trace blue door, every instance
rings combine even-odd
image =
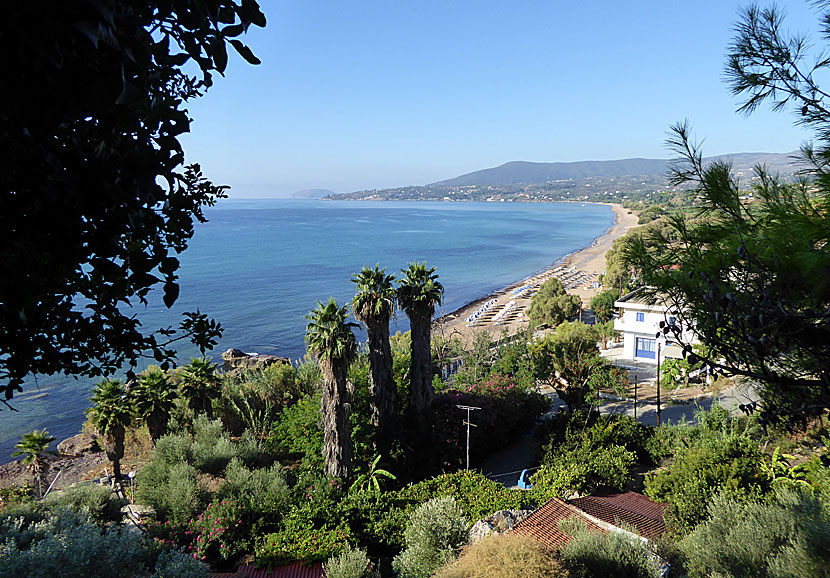
[[[656,340],[654,339],[636,337],[636,348],[635,357],[641,358],[654,359],[656,358]]]

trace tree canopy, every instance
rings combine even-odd
[[[187,313],[178,330],[163,328],[154,333],[144,329],[130,308],[146,302],[151,288],[161,286],[168,308],[178,299],[177,254],[186,249],[196,221],[204,221],[203,209],[222,197],[227,187],[214,185],[203,177],[198,165],[186,165],[179,137],[190,129],[186,103],[206,92],[215,73],[223,74],[228,62],[227,42],[250,64],[259,61],[237,38],[252,25],[265,26],[265,18],[255,0],[115,1],[111,0],[67,2],[48,0],[39,2],[5,2],[0,9],[0,46],[7,59],[0,92],[0,287],[0,388],[9,400],[29,373],[105,376],[126,365],[136,366],[143,354],[166,366],[176,356],[169,343],[188,335],[203,351],[213,346],[222,328],[199,312]]]
[[[830,406],[830,152],[830,97],[814,80],[830,65],[830,60],[819,58],[814,65],[804,64],[809,55],[809,45],[804,37],[784,34],[782,16],[776,8],[762,9],[752,6],[743,12],[728,56],[727,75],[734,93],[746,98],[740,110],[750,113],[767,100],[777,109],[794,107],[799,122],[814,130],[818,143],[803,146],[804,160],[810,165],[801,183],[785,184],[760,166],[755,169],[758,183],[751,189],[753,199],[747,199],[728,162],[719,161],[706,165],[686,123],[675,125],[669,144],[680,159],[673,169],[673,184],[691,183],[700,201],[696,220],[676,215],[669,222],[677,240],[653,238],[661,249],[649,252],[642,240],[631,245],[626,256],[637,264],[652,295],[663,294],[680,310],[678,327],[692,327],[707,347],[706,363],[714,369],[755,379],[761,396],[758,405],[767,421],[790,420],[815,415]],[[826,10],[823,19],[823,41],[830,41],[830,2],[818,2]],[[679,333],[667,325],[663,332]],[[684,346],[691,356],[691,343]]]
[[[531,321],[536,324],[544,324],[555,326],[559,324],[578,313],[582,301],[576,296],[567,294],[560,280],[556,278],[551,278],[541,285],[538,292],[532,299],[528,314]]]

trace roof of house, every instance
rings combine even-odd
[[[664,533],[666,529],[663,517],[666,505],[653,502],[644,495],[629,491],[624,493],[606,492],[601,492],[594,495],[572,499],[569,503],[595,518],[618,527],[622,524],[628,526],[641,536],[650,540],[658,537]]]
[[[325,576],[322,563],[319,562],[308,565],[301,562],[294,562],[293,564],[277,567],[269,570],[256,568],[255,566],[247,565],[240,566],[236,573],[230,574],[211,574],[211,578],[324,578]]]
[[[590,530],[606,533],[608,531],[595,523],[577,508],[557,498],[553,498],[527,518],[523,520],[514,528],[514,532],[535,538],[550,548],[558,550],[565,546],[572,537],[559,530],[559,522],[576,516],[584,521]]]

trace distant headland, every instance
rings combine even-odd
[[[619,203],[635,197],[648,197],[659,191],[676,190],[668,185],[667,175],[672,163],[672,159],[653,159],[631,158],[618,160],[540,163],[536,162],[514,161],[429,184],[382,189],[373,189],[341,194],[333,193],[320,197],[329,200],[408,200],[431,201],[562,201],[571,200]],[[777,174],[784,180],[793,180],[803,167],[797,151],[785,153],[737,153],[706,158],[703,162],[722,161],[731,163],[732,169],[746,188],[750,188],[758,178],[754,171],[755,166],[762,165],[772,174]]]

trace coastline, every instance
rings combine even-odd
[[[593,287],[593,283],[605,270],[605,256],[615,240],[639,225],[637,215],[616,203],[597,203],[610,206],[615,215],[614,224],[584,248],[564,256],[541,271],[515,282],[500,290],[479,298],[454,311],[436,318],[433,332],[446,338],[458,337],[466,344],[472,343],[476,335],[482,331],[488,332],[494,340],[505,331],[512,334],[527,326],[527,319],[524,313],[529,306],[532,290],[553,275],[561,278],[568,293],[580,297],[584,308],[588,307],[591,298],[603,289]],[[468,322],[468,318],[479,311],[480,317],[473,323]],[[515,294],[517,290],[529,286],[528,290]],[[489,303],[489,307],[481,308]]]

